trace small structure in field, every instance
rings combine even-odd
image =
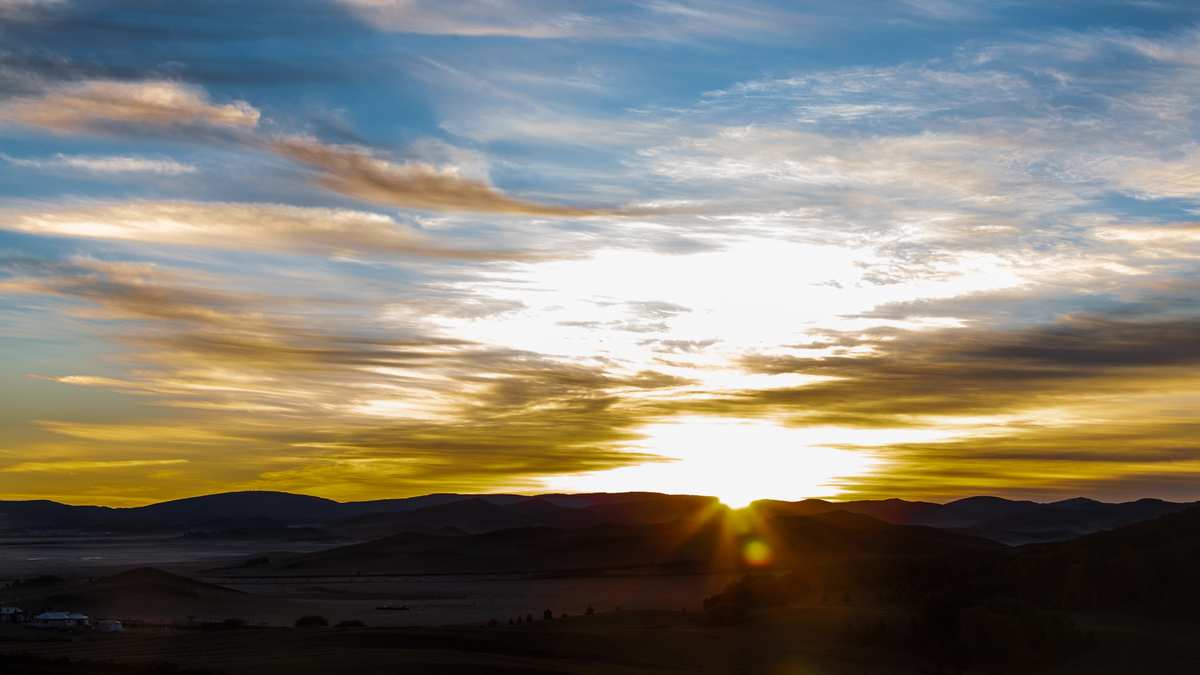
[[[20,623],[24,621],[25,617],[25,613],[21,608],[10,606],[0,606],[0,623]]]
[[[94,629],[100,632],[113,633],[119,633],[124,631],[124,627],[121,621],[113,619],[102,619],[95,622]]]
[[[90,626],[90,618],[85,614],[70,612],[44,612],[33,616],[32,625],[37,628],[60,629],[82,628]]]

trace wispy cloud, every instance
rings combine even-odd
[[[32,473],[37,472],[62,474],[80,471],[111,470],[141,469],[145,468],[187,464],[187,459],[175,459],[153,460],[142,459],[140,460],[69,460],[42,462],[20,462],[0,467],[0,473]]]
[[[58,153],[50,157],[42,158],[14,157],[6,155],[0,155],[7,162],[15,166],[43,170],[62,170],[77,171],[96,174],[152,174],[168,176],[176,176],[196,173],[198,170],[196,166],[169,159],[126,155],[107,156],[85,155],[71,155]]]
[[[638,39],[677,40],[700,36],[757,39],[804,27],[807,22],[804,15],[753,2],[741,3],[736,6],[703,0],[656,0],[652,2],[620,2],[605,11],[564,0],[473,0],[451,4],[422,0],[398,2],[391,0],[337,0],[343,5],[376,27],[393,32],[478,37],[502,37],[536,39]]]
[[[213,130],[235,132],[228,138],[249,149],[263,149],[317,171],[317,183],[331,191],[372,203],[412,209],[569,217],[593,215],[600,211],[542,203],[511,197],[478,177],[468,177],[460,167],[450,164],[437,165],[417,160],[395,163],[366,147],[325,143],[308,136],[255,137],[254,132],[262,112],[242,100],[222,104],[211,102],[206,91],[197,86],[163,80],[132,81],[90,80],[53,85],[39,95],[14,98],[0,104],[0,120],[37,127],[59,133],[133,133],[138,125],[178,132]],[[185,165],[127,158],[63,157],[55,158],[64,166],[92,171],[178,171]],[[8,159],[19,165],[42,168],[48,160]]]

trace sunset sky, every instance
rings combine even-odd
[[[733,504],[754,499],[900,497],[941,501],[979,493],[1046,500],[1067,497],[1200,499],[1200,3],[1184,2],[930,0],[818,2],[423,0],[0,0],[0,498],[124,505],[237,489],[286,490],[348,500],[437,492],[644,490],[714,494]]]

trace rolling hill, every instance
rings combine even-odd
[[[146,567],[129,570],[110,576],[93,579],[68,580],[48,585],[35,585],[23,592],[20,587],[11,592],[13,599],[27,607],[39,610],[66,609],[88,613],[94,617],[137,617],[143,619],[159,618],[172,621],[185,615],[223,617],[235,615],[239,608],[252,606],[256,601],[252,596],[235,590]]]

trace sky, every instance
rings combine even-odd
[[[657,491],[719,495],[723,500],[897,497],[941,501],[983,493],[1019,498],[1200,499],[1200,4],[1185,1],[853,0],[838,3],[692,0],[256,0],[0,0],[0,497],[125,506],[224,490],[289,490],[349,501],[440,492]]]

